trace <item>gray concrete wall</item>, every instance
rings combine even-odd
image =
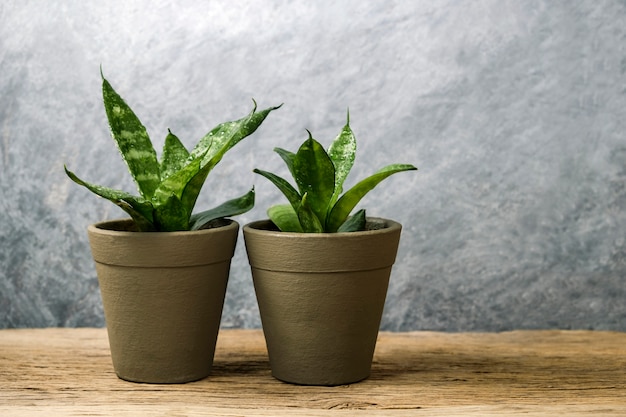
[[[197,206],[202,210],[257,186],[257,208],[237,220],[242,224],[265,216],[266,207],[282,198],[270,183],[250,172],[255,167],[285,173],[281,159],[270,151],[275,145],[295,150],[309,130],[326,145],[341,129],[348,106],[360,149],[350,183],[391,162],[414,163],[421,171],[395,175],[362,202],[369,214],[393,218],[404,224],[403,238],[390,286],[383,328],[389,330],[502,330],[518,328],[581,328],[626,330],[626,1],[451,1],[210,1],[8,1],[0,3],[0,327],[104,325],[98,286],[84,231],[89,223],[125,215],[118,208],[71,183],[62,172],[64,162],[86,179],[134,192],[134,186],[110,138],[101,101],[99,66],[139,115],[159,148],[169,127],[190,147],[215,124],[248,113],[254,97],[262,108],[285,102],[284,107],[270,116],[257,133],[234,149],[211,175]],[[241,239],[233,263],[223,320],[224,327],[256,327],[261,325]]]

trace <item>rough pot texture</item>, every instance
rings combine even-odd
[[[338,385],[356,382],[369,376],[391,270],[395,260],[401,232],[401,224],[385,219],[369,218],[368,223],[375,230],[347,233],[288,233],[277,231],[272,222],[267,220],[250,223],[243,228],[246,247],[250,264],[273,376],[287,382],[308,385]]]
[[[118,220],[89,225],[88,234],[100,286],[114,369],[120,378],[136,382],[161,383],[181,383],[202,379],[208,375],[212,366],[230,266],[236,243],[239,224],[227,219],[221,227],[196,231],[174,232],[133,232],[131,220]]]

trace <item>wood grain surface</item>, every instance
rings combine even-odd
[[[455,333],[421,332],[380,334],[370,378],[357,384],[335,387],[307,387],[282,383],[271,376],[262,332],[258,330],[222,330],[219,336],[213,372],[208,378],[197,382],[177,385],[135,384],[118,379],[113,372],[105,329],[52,329],[0,329],[0,416],[326,416],[363,416],[550,415],[626,415],[626,333],[591,331],[517,331],[501,333]]]

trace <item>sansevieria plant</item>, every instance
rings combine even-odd
[[[386,166],[344,191],[344,183],[355,162],[356,142],[348,115],[346,124],[327,150],[308,132],[308,137],[295,153],[279,148],[275,148],[295,180],[295,185],[272,173],[255,169],[257,173],[270,180],[287,198],[289,204],[274,205],[268,209],[269,218],[244,225],[243,232],[268,353],[272,375],[282,381],[304,385],[344,385],[362,380],[369,375],[392,267],[395,261],[402,227],[400,223],[389,219],[365,216],[365,209],[350,215],[364,196],[382,181],[395,173],[418,169],[411,164],[394,164]]]
[[[362,231],[366,226],[365,209],[358,210],[353,216],[349,215],[362,198],[382,181],[395,173],[418,169],[411,164],[392,164],[384,167],[372,175],[359,182],[343,194],[343,184],[355,161],[356,149],[356,139],[350,127],[348,114],[346,125],[332,143],[327,152],[323,147],[307,130],[309,137],[295,153],[279,148],[274,149],[286,164],[296,183],[297,189],[286,180],[272,173],[258,169],[253,170],[271,181],[286,197],[290,204],[274,205],[268,209],[268,215],[274,224],[283,232],[326,233]]]
[[[112,136],[138,188],[139,196],[122,191],[83,181],[65,166],[66,173],[73,181],[100,196],[111,201],[130,215],[138,231],[180,231],[200,229],[212,220],[244,213],[254,206],[254,188],[240,197],[228,201],[212,209],[196,214],[192,212],[201,189],[209,173],[220,161],[226,152],[257,129],[269,113],[281,106],[271,107],[257,113],[255,101],[253,110],[246,116],[237,120],[219,124],[204,136],[191,151],[187,150],[175,134],[168,130],[161,157],[159,161],[146,129],[132,110],[102,75],[103,100]]]

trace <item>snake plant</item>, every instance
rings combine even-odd
[[[257,169],[253,171],[271,181],[285,196],[289,203],[272,206],[266,211],[273,223],[283,232],[326,233],[360,231],[366,228],[366,217],[364,209],[358,210],[353,216],[349,215],[364,196],[383,180],[396,173],[411,170],[418,170],[415,166],[408,164],[392,164],[384,167],[372,175],[359,182],[343,194],[343,184],[355,161],[356,149],[356,139],[350,127],[348,112],[347,123],[326,151],[320,143],[314,139],[308,130],[308,138],[295,153],[279,148],[273,149],[283,160],[295,181],[296,188],[283,178],[269,172]]]
[[[102,75],[103,100],[111,134],[138,188],[139,196],[122,191],[83,181],[65,166],[65,172],[76,183],[122,208],[133,220],[137,230],[142,232],[157,231],[183,231],[200,229],[213,220],[245,213],[254,206],[254,188],[242,196],[228,201],[212,209],[196,214],[192,212],[201,189],[209,173],[220,161],[226,152],[258,128],[270,112],[281,106],[273,107],[257,112],[256,105],[248,115],[235,121],[221,123],[204,136],[191,151],[187,150],[178,137],[168,130],[161,157],[157,160],[157,155],[146,130],[136,115]]]

